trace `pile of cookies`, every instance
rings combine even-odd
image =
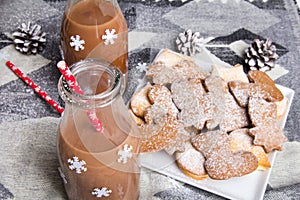
[[[148,67],[146,76],[149,81],[145,86],[134,94],[130,103],[131,113],[140,129],[141,139],[141,152],[154,152],[164,150],[171,156],[175,156],[178,167],[188,176],[198,180],[209,177],[213,179],[223,180],[248,174],[258,169],[264,170],[271,167],[267,154],[276,150],[281,150],[281,144],[288,140],[284,135],[282,128],[277,125],[278,121],[285,113],[288,101],[277,87],[274,82],[266,73],[259,71],[250,71],[248,75],[244,73],[243,66],[239,65],[229,68],[212,67],[211,72],[206,72],[189,57],[183,56],[166,49],[164,49]]]

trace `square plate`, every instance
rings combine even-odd
[[[240,177],[236,177],[226,180],[214,180],[209,178],[202,180],[196,180],[189,177],[182,173],[175,162],[175,159],[163,151],[153,153],[141,154],[141,162],[142,166],[170,177],[185,183],[192,185],[196,187],[216,194],[230,199],[259,200],[263,199],[265,191],[272,168],[262,171],[257,170],[247,175]],[[284,127],[292,101],[295,92],[291,89],[283,86],[277,85],[277,86],[288,100],[288,106],[286,112],[279,122],[280,126]],[[269,161],[273,167],[276,155],[276,151],[269,154]]]

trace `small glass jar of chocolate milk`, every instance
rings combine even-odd
[[[58,133],[57,148],[60,165],[59,171],[63,179],[65,188],[67,195],[70,200],[109,199],[137,200],[139,196],[139,177],[140,167],[138,159],[139,151],[138,127],[132,118],[122,98],[122,94],[124,88],[122,72],[116,67],[109,67],[110,63],[97,59],[87,59],[72,64],[70,68],[84,94],[77,94],[70,89],[64,78],[60,78],[58,85],[60,95],[65,102],[65,110],[60,121]],[[91,118],[91,113],[93,113],[92,117],[98,119],[103,127],[102,131],[97,130]]]
[[[83,59],[90,58],[99,58],[108,61],[121,70],[123,74],[127,77],[128,65],[128,30],[125,18],[124,17],[120,8],[117,0],[68,0],[67,3],[64,14],[61,27],[61,43],[64,56],[66,63],[70,65]]]

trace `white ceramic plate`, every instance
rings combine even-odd
[[[237,177],[226,180],[214,180],[209,178],[200,181],[190,178],[181,172],[178,168],[173,157],[171,157],[163,151],[160,152],[144,154],[141,155],[141,162],[142,166],[173,178],[180,181],[194,186],[199,188],[216,194],[230,199],[247,200],[259,200],[263,199],[265,191],[272,168],[265,171],[256,171],[250,174],[241,177]],[[278,85],[277,85],[284,95],[289,101],[287,110],[285,114],[279,122],[282,127],[284,127],[294,94],[294,90]],[[272,166],[273,166],[276,155],[276,151],[269,154],[269,160]]]

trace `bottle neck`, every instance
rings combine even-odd
[[[122,72],[118,68],[114,67],[110,67],[110,63],[99,59],[86,59],[73,64],[70,67],[71,72],[73,73],[80,87],[84,94],[83,95],[76,93],[70,89],[66,81],[63,77],[60,78],[58,83],[60,96],[66,103],[75,106],[87,109],[104,107],[110,105],[116,98],[120,97],[124,91],[124,78]]]

